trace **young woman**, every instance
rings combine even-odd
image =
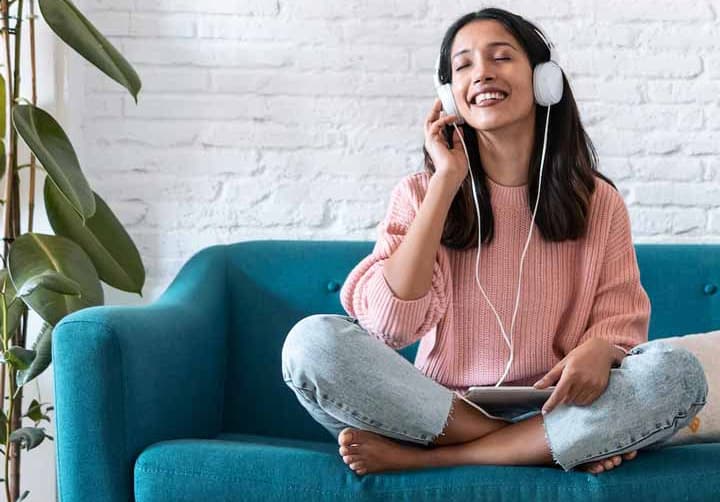
[[[440,114],[440,99],[434,102],[425,120],[425,171],[404,177],[395,187],[373,251],[349,273],[339,296],[348,315],[318,314],[304,318],[287,334],[282,353],[284,379],[313,418],[337,438],[341,458],[357,474],[459,464],[554,465],[599,473],[634,457],[640,448],[655,448],[691,421],[704,404],[708,388],[701,364],[690,352],[648,340],[650,302],[640,280],[627,209],[613,183],[597,171],[595,151],[582,126],[572,92],[563,74],[563,99],[548,109],[534,101],[532,68],[550,58],[549,48],[529,21],[502,9],[489,8],[460,17],[448,30],[441,45],[438,78],[450,85],[463,124],[454,131],[447,126],[459,117]],[[495,385],[506,376],[511,385],[556,386],[543,407],[483,409],[462,396],[471,385]],[[421,340],[414,365],[395,351]],[[550,118],[544,171],[539,179],[546,117]],[[534,210],[536,231],[529,235],[526,262],[520,260]],[[516,285],[523,270],[516,323]],[[478,223],[473,195],[473,179],[481,217]],[[512,341],[512,352],[503,337],[506,328]],[[482,295],[475,278],[479,277],[488,294]],[[483,255],[476,277],[476,252]]]

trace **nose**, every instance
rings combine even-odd
[[[492,64],[485,61],[481,59],[477,64],[473,65],[473,71],[471,75],[472,80],[471,83],[474,84],[480,82],[494,79],[494,69]]]
[[[485,75],[484,73],[479,73],[478,76],[473,76],[472,84],[480,83],[484,81],[490,81],[494,80],[494,76]]]

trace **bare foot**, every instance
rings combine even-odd
[[[426,464],[422,461],[427,451],[419,447],[408,446],[397,443],[391,439],[372,432],[350,427],[345,427],[338,436],[339,452],[346,464],[359,475],[371,473],[412,468],[419,468]]]
[[[607,470],[610,470],[622,463],[622,459],[631,460],[635,458],[637,454],[636,450],[623,454],[622,457],[618,455],[597,461],[591,462],[578,466],[577,469],[595,474],[601,473]]]

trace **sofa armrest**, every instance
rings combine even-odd
[[[114,502],[133,500],[133,471],[135,459],[149,444],[168,439],[214,437],[221,429],[224,395],[227,319],[227,284],[225,246],[217,245],[201,250],[186,263],[159,299],[146,306],[96,306],[77,311],[62,319],[54,329],[52,345],[56,419],[56,456],[58,491],[61,502],[75,502],[90,500]]]

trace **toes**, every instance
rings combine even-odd
[[[587,464],[583,467],[584,469],[585,470],[594,474],[600,473],[604,470],[603,466],[601,462],[594,462],[596,463]]]
[[[354,442],[355,437],[354,428],[347,427],[342,430],[338,436],[338,441],[339,445],[344,446],[348,446]]]
[[[365,469],[365,466],[363,462],[361,461],[357,461],[350,463],[349,466],[352,470],[356,471],[361,469]]]
[[[631,460],[636,457],[637,453],[636,449],[635,451],[630,452],[623,455],[624,459],[629,460]]]
[[[612,469],[621,464],[623,459],[631,460],[637,456],[637,450],[620,455],[616,455],[608,458],[600,460],[592,464],[589,464],[583,469],[594,474],[600,473]]]
[[[356,455],[346,455],[342,457],[344,462],[345,463],[349,465],[360,461],[362,459]]]
[[[612,457],[598,461],[597,462],[586,467],[587,471],[595,474],[610,470],[617,466],[622,462],[622,457],[619,455],[617,455]]]
[[[346,446],[340,446],[339,449],[339,454],[342,455],[347,455],[355,453],[357,453],[359,450],[357,445],[350,445]]]

